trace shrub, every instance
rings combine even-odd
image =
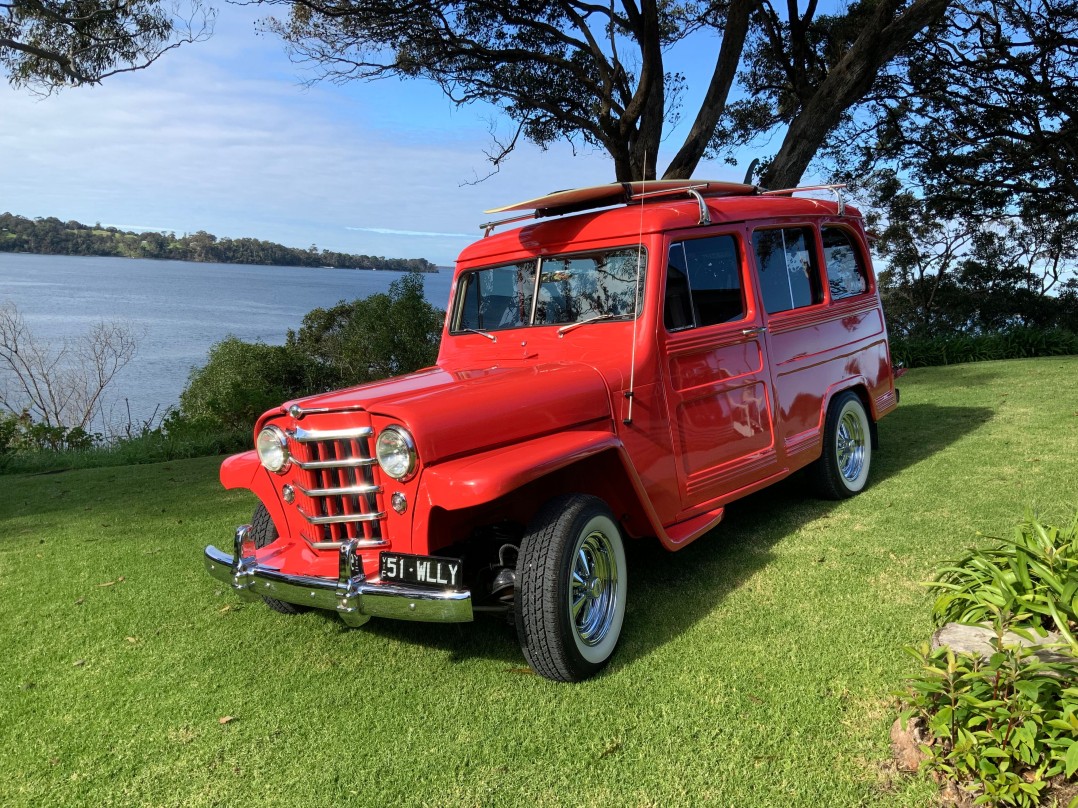
[[[943,566],[928,585],[939,592],[933,608],[936,622],[989,623],[994,626],[993,652],[987,659],[942,648],[907,649],[921,664],[921,671],[907,681],[903,719],[918,716],[933,740],[922,746],[929,768],[979,794],[975,804],[1037,806],[1054,776],[1072,777],[1078,769],[1078,647],[1074,635],[1078,597],[1078,514],[1074,514],[1068,527],[1047,525],[1029,516],[1017,527],[1012,538],[998,540],[990,547],[972,550],[957,562]],[[1004,643],[1008,630],[1029,642],[1052,626],[1064,637],[1067,652],[1049,663],[1021,646]]]
[[[80,427],[68,428],[34,420],[27,411],[18,415],[8,414],[0,414],[0,457],[21,453],[73,451],[86,451],[101,442],[102,436],[97,433],[90,433]]]
[[[1006,331],[976,335],[964,334],[926,338],[906,338],[896,337],[891,340],[892,360],[908,368],[954,364],[978,361],[1078,354],[1078,333],[1063,328],[1041,329],[1030,327],[1016,327]]]
[[[245,342],[235,337],[229,337],[211,347],[207,364],[192,371],[187,385],[180,397],[180,411],[182,418],[171,416],[164,421],[166,430],[204,426],[211,429],[251,429],[258,416],[271,407],[297,395],[305,378],[305,370],[299,356],[288,347]]]
[[[180,398],[180,413],[165,421],[166,432],[184,429],[250,429],[259,415],[288,399],[406,373],[435,363],[444,313],[431,306],[423,296],[423,279],[420,273],[411,273],[391,282],[389,292],[350,302],[343,301],[328,309],[317,308],[306,315],[298,332],[289,332],[285,346],[247,343],[232,336],[213,346],[206,365],[193,371]]]
[[[349,302],[342,301],[329,309],[315,309],[306,315],[298,332],[289,332],[287,346],[309,360],[312,375],[309,381],[314,389],[326,389],[369,382],[413,371],[433,364],[437,356],[444,313],[430,305],[423,296],[423,276],[418,273],[411,273],[391,282],[388,292]]]
[[[1078,768],[1078,671],[1073,664],[1041,662],[1021,647],[1005,646],[1001,627],[995,641],[995,652],[987,660],[968,654],[957,655],[944,647],[931,652],[927,646],[909,651],[921,665],[921,673],[910,680],[904,721],[917,715],[929,732],[934,742],[921,746],[930,767],[953,781],[966,784],[967,790],[983,792],[974,804],[1037,806],[1052,777],[1071,777]]]

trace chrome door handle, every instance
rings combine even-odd
[[[767,331],[767,327],[757,327],[751,328],[743,329],[741,333],[746,336],[753,336],[758,335]]]

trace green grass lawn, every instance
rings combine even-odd
[[[901,380],[902,407],[880,424],[881,445],[868,491],[838,505],[810,499],[799,476],[731,507],[722,526],[676,555],[647,543],[630,547],[630,608],[622,643],[612,665],[596,679],[577,686],[556,685],[527,672],[511,627],[492,620],[454,627],[377,621],[350,631],[334,617],[312,612],[292,619],[240,601],[202,571],[201,549],[207,543],[229,546],[232,528],[250,516],[251,495],[219,489],[216,458],[0,479],[0,805],[531,805],[911,806],[932,804],[936,787],[924,779],[900,777],[889,768],[888,729],[896,714],[891,696],[913,665],[900,649],[929,635],[929,594],[917,583],[984,533],[1005,534],[1031,504],[1047,518],[1063,518],[1078,496],[1078,356],[913,370]]]

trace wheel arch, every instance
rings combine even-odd
[[[432,507],[427,523],[428,538],[431,548],[466,541],[475,527],[511,522],[526,526],[548,501],[564,495],[583,494],[594,496],[606,503],[624,534],[634,538],[657,535],[660,528],[639,486],[639,482],[617,445],[612,445],[547,472],[485,501],[477,501],[460,508],[446,508],[432,492],[431,497]]]
[[[875,403],[870,394],[867,381],[859,376],[834,386],[829,390],[820,415],[820,421],[821,435],[829,411],[833,401],[846,392],[852,392],[858,397],[868,417],[871,445],[872,450],[879,450],[879,443],[877,421],[878,416],[875,407]]]

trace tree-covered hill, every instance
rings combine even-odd
[[[20,252],[55,255],[106,256],[263,265],[348,268],[430,272],[438,271],[433,263],[423,258],[393,258],[348,254],[317,249],[314,245],[306,249],[294,248],[252,238],[219,238],[203,231],[181,236],[170,233],[150,232],[136,233],[98,225],[90,226],[74,221],[63,222],[54,217],[32,219],[3,212],[0,216],[0,252]]]

